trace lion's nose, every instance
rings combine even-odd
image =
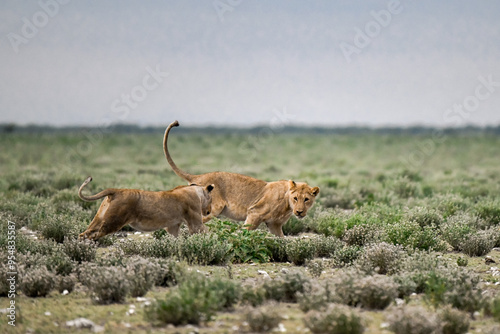
[[[296,211],[297,216],[298,215],[300,215],[304,212],[302,211]]]

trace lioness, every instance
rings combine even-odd
[[[201,185],[214,184],[215,188],[212,194],[212,210],[210,215],[205,215],[203,222],[210,220],[214,216],[222,215],[228,218],[239,221],[245,221],[246,228],[250,230],[256,229],[264,221],[272,234],[284,238],[282,227],[293,214],[298,218],[302,218],[306,215],[308,210],[313,204],[320,191],[319,187],[311,187],[306,183],[282,180],[273,182],[268,182],[240,174],[225,172],[214,172],[197,175],[192,175],[179,169],[173,161],[167,147],[168,136],[171,128],[179,126],[178,121],[174,121],[166,129],[163,142],[164,152],[168,162],[176,174],[190,183],[195,183]]]
[[[195,185],[185,186],[180,186],[168,191],[148,191],[132,189],[124,189],[108,188],[95,195],[86,196],[81,193],[83,189],[93,178],[89,176],[83,183],[79,189],[78,194],[83,201],[94,201],[106,196],[99,209],[87,230],[79,235],[79,239],[87,239],[96,240],[104,236],[118,231],[127,224],[139,231],[149,232],[164,228],[170,233],[177,237],[181,223],[186,223],[190,233],[205,232],[206,228],[201,217],[210,214],[212,200],[210,194],[215,187],[211,184],[203,187]]]

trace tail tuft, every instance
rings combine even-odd
[[[180,125],[178,121],[176,119],[172,124],[173,127],[178,127]]]

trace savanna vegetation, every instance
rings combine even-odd
[[[91,193],[109,187],[167,190],[183,183],[166,164],[162,149],[162,132],[140,133],[103,133],[99,130],[33,134],[14,132],[0,134],[0,276],[0,308],[5,309],[0,318],[1,332],[74,332],[77,317],[91,320],[81,332],[96,331],[111,332],[225,333],[283,331],[290,333],[500,333],[500,270],[495,267],[500,260],[500,137],[493,132],[468,131],[409,133],[358,132],[354,133],[297,133],[275,129],[253,132],[182,131],[182,127],[172,132],[169,145],[173,158],[180,167],[194,174],[218,170],[238,172],[266,180],[292,179],[322,188],[316,204],[305,219],[291,218],[284,228],[286,239],[271,236],[264,225],[255,231],[242,230],[242,223],[218,219],[208,222],[210,233],[189,235],[185,229],[177,239],[162,231],[140,235],[129,228],[93,243],[76,240],[77,235],[85,230],[101,202],[85,203],[77,197],[77,189],[89,174],[95,179],[88,187]],[[17,268],[16,291],[16,327],[8,326],[9,286],[8,247],[9,225],[14,225]]]

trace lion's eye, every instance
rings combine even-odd
[[[294,197],[294,201],[298,201],[298,198],[296,197]]]
[[[309,198],[305,198],[304,201],[305,202],[309,201]]]

